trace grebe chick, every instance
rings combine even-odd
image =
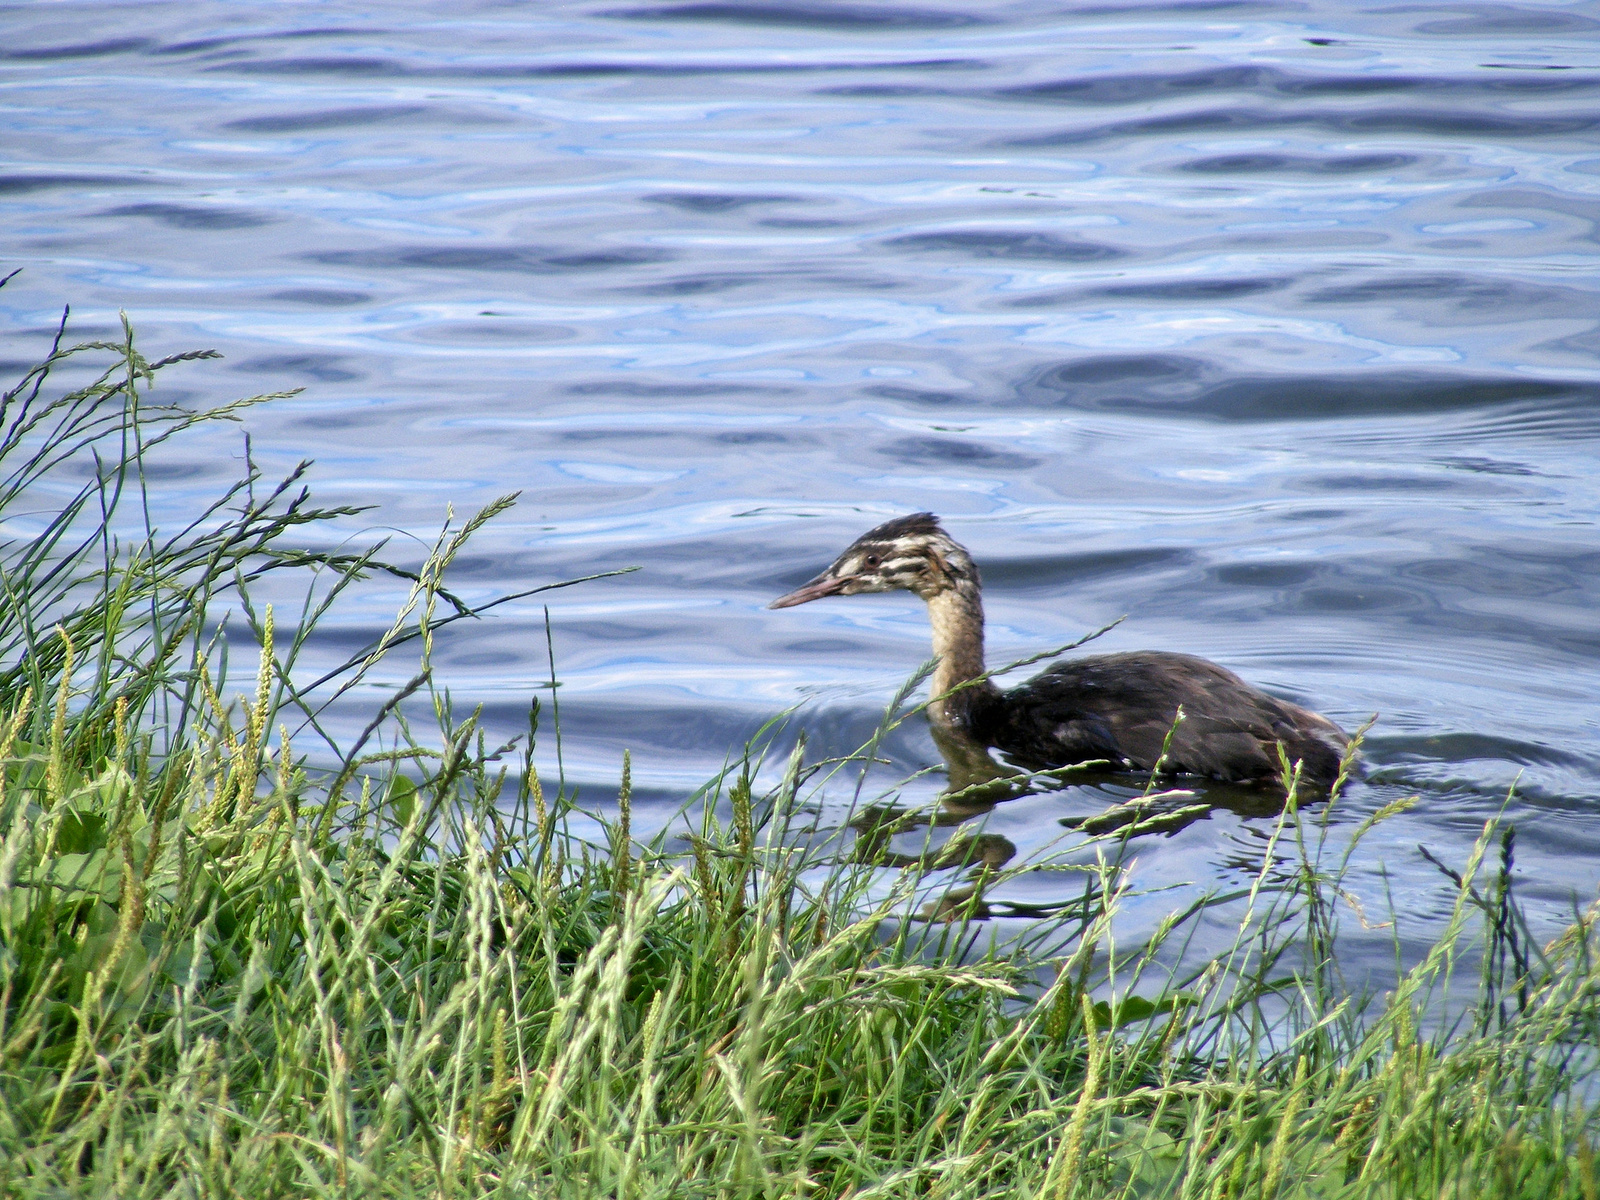
[[[1105,758],[1117,767],[1154,770],[1180,705],[1186,717],[1173,733],[1163,770],[1227,780],[1268,782],[1282,778],[1278,750],[1281,742],[1291,763],[1302,763],[1302,781],[1326,787],[1335,780],[1349,737],[1329,719],[1261,691],[1221,666],[1191,655],[1154,650],[1086,656],[1058,663],[1014,689],[1003,692],[984,675],[984,621],[979,573],[966,549],[948,536],[932,513],[919,513],[886,522],[861,536],[821,575],[768,605],[781,609],[829,596],[908,589],[927,602],[937,664],[931,683],[930,719],[937,730],[996,749],[1025,770],[1041,770]]]

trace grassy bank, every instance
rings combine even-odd
[[[444,626],[480,612],[447,590],[449,561],[502,503],[444,531],[420,568],[385,563],[382,545],[357,553],[313,551],[319,527],[353,514],[314,506],[295,475],[273,487],[251,474],[191,526],[166,534],[150,526],[141,466],[159,441],[239,409],[197,414],[151,406],[148,387],[177,360],[147,363],[126,338],[58,350],[0,406],[0,503],[6,595],[0,644],[0,1195],[17,1196],[504,1195],[598,1197],[1600,1197],[1593,1065],[1600,1011],[1592,916],[1546,948],[1529,942],[1510,893],[1510,831],[1487,828],[1471,861],[1455,865],[1456,911],[1442,939],[1388,996],[1364,1004],[1339,978],[1339,877],[1352,845],[1327,842],[1320,808],[1288,808],[1274,843],[1296,866],[1212,903],[1240,928],[1235,947],[1203,970],[1175,980],[1156,965],[1195,914],[1177,914],[1150,945],[1116,946],[1111,918],[1128,885],[1117,863],[1140,824],[1101,834],[1102,865],[1073,877],[1079,898],[1020,938],[994,947],[974,905],[954,902],[922,921],[933,876],[883,867],[806,824],[817,788],[840,787],[869,761],[765,763],[748,749],[694,803],[690,854],[630,836],[626,770],[609,846],[587,847],[566,832],[574,798],[539,784],[547,726],[536,705],[516,746],[494,746],[432,681],[432,642]],[[297,666],[316,621],[378,571],[406,580],[410,595],[390,630],[314,685]],[[330,730],[328,703],[397,654],[412,657],[408,683],[349,741]],[[1477,1005],[1454,1015],[1438,1008],[1449,974],[1466,961],[1482,974]],[[268,572],[307,598],[292,621],[253,600]],[[975,898],[1010,872],[977,864],[960,874]]]

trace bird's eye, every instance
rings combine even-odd
[[[866,567],[875,568],[880,565],[880,558],[876,555],[867,555],[864,561]]]

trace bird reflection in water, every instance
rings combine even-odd
[[[1082,764],[1040,773],[1026,773],[996,761],[985,745],[934,725],[930,731],[946,767],[947,785],[931,810],[880,805],[862,809],[850,823],[856,834],[852,858],[873,866],[916,870],[925,873],[968,867],[969,879],[924,907],[919,916],[925,920],[952,921],[986,919],[996,915],[1039,918],[1058,913],[1061,907],[1004,902],[999,913],[983,896],[1018,852],[1015,844],[999,833],[961,830],[1003,802],[1041,791],[1063,790],[1076,784],[1128,786],[1129,772],[1104,770],[1106,764]],[[1060,823],[1093,839],[1115,834],[1120,842],[1144,835],[1176,833],[1220,805],[1236,809],[1243,802],[1258,812],[1262,797],[1247,788],[1219,786],[1205,789],[1173,788],[1134,795],[1087,816],[1062,818]],[[944,844],[914,853],[897,852],[892,844],[894,837],[931,825],[936,828],[954,826],[958,829]]]
[[[1083,845],[1101,839],[1119,850],[1137,837],[1172,836],[1220,808],[1246,818],[1272,818],[1283,812],[1288,793],[1283,789],[1187,776],[1181,786],[1156,788],[1160,777],[1113,769],[1107,763],[1087,763],[1034,774],[998,762],[982,744],[933,726],[930,732],[944,762],[948,782],[933,806],[913,809],[879,804],[862,809],[849,823],[856,834],[851,858],[863,864],[928,873],[965,868],[968,877],[919,911],[920,919],[934,921],[984,920],[996,916],[1036,918],[1058,915],[1066,905],[1039,905],[1016,901],[989,901],[985,895],[1016,856],[1018,847],[1002,834],[982,831],[977,822],[1004,802],[1044,791],[1070,791],[1077,797],[1126,795],[1092,813],[1059,818],[1059,825],[1084,835]],[[955,832],[942,844],[910,853],[895,849],[893,839],[931,825],[934,829],[955,827]]]

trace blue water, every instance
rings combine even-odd
[[[158,398],[199,402],[305,386],[247,419],[256,461],[279,475],[305,457],[320,500],[377,506],[338,529],[356,542],[399,530],[392,554],[414,559],[452,505],[459,516],[513,489],[523,498],[462,557],[456,584],[473,599],[630,564],[642,570],[551,596],[567,778],[603,808],[630,748],[646,825],[659,820],[768,717],[793,704],[816,756],[853,749],[928,650],[921,602],[900,594],[764,610],[872,523],[919,508],[937,511],[983,566],[994,662],[1063,643],[1126,613],[1101,648],[1197,652],[1354,727],[1376,712],[1364,782],[1332,817],[1339,831],[1404,795],[1420,801],[1370,834],[1350,884],[1374,923],[1396,908],[1403,940],[1427,936],[1452,897],[1417,845],[1459,865],[1485,822],[1504,811],[1518,829],[1518,884],[1540,931],[1554,930],[1600,883],[1598,444],[1600,440],[1600,15],[1587,3],[859,3],[65,3],[0,7],[0,253],[23,273],[0,293],[9,362],[36,355],[67,301],[84,338],[131,314],[151,354],[214,346],[227,358],[166,373]],[[442,635],[437,661],[460,706],[483,703],[491,732],[511,737],[548,668],[541,597]],[[1139,884],[1233,885],[1259,868],[1273,818],[1242,803],[1137,848]],[[158,511],[173,524],[243,469],[243,434],[232,428],[190,441],[158,484]],[[1016,800],[984,818],[1025,858],[1122,793],[1107,784]],[[383,629],[404,591],[376,585],[334,619],[306,664],[325,668]],[[915,722],[891,738],[883,783],[939,760]],[[1041,873],[994,898],[1048,902],[1061,878]],[[376,675],[364,712],[411,674],[403,657]],[[1380,962],[1390,930],[1366,938]]]

